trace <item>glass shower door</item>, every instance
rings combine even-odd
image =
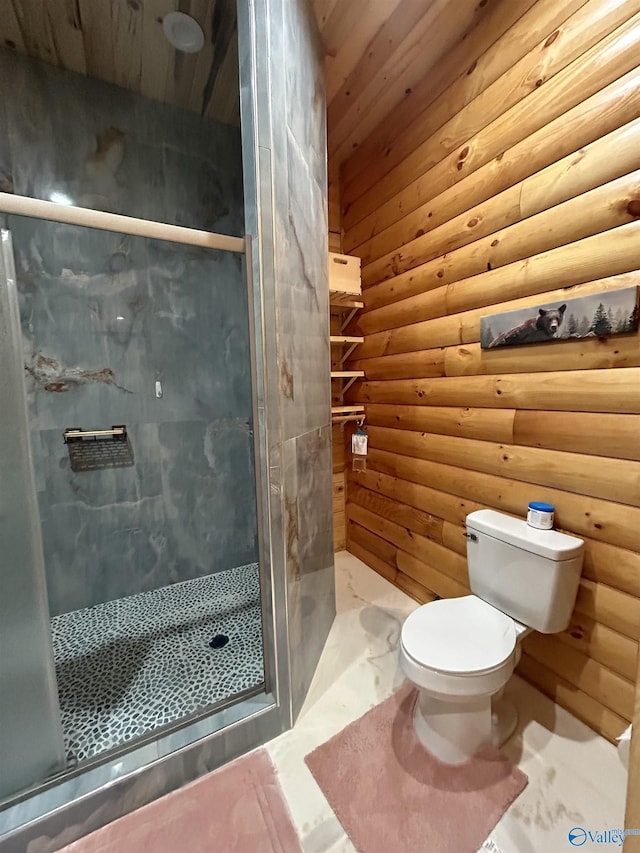
[[[51,642],[41,534],[30,445],[23,374],[22,339],[10,234],[2,229],[0,233],[0,411],[0,541],[2,545],[0,564],[0,795],[1,800],[62,770],[66,764]]]
[[[67,758],[74,763],[92,759],[262,687],[263,671],[251,364],[247,285],[243,254],[29,217],[9,216],[14,245],[28,414],[58,688]]]

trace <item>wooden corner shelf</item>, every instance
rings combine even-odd
[[[329,253],[329,299],[330,311],[333,316],[334,329],[339,329],[340,334],[330,334],[331,347],[342,347],[339,356],[332,360],[337,369],[331,370],[331,380],[336,382],[334,395],[341,405],[332,406],[332,423],[344,425],[348,421],[361,420],[364,416],[364,407],[360,405],[350,406],[344,405],[343,399],[346,392],[356,380],[365,378],[365,370],[344,370],[344,364],[358,345],[364,342],[363,336],[345,334],[345,331],[357,311],[364,307],[364,303],[361,299],[360,259],[356,257]]]
[[[362,301],[351,298],[348,294],[330,293],[330,304],[331,308],[344,310],[351,309],[359,310],[364,307],[364,302]]]
[[[345,423],[353,421],[359,421],[363,419],[365,414],[364,406],[358,405],[351,406],[345,405],[340,406],[332,406],[332,423],[345,425]]]
[[[330,335],[330,342],[333,344],[360,344],[364,342],[364,337],[360,336],[336,335]]]

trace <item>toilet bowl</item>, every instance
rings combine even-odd
[[[486,743],[505,740],[512,732],[517,718],[508,704],[502,701],[503,716],[492,709],[492,697],[500,695],[512,673],[519,657],[518,639],[528,631],[525,627],[473,594],[460,598],[439,600],[419,608],[406,619],[402,630],[400,648],[401,665],[404,673],[419,689],[414,712],[414,726],[420,742],[435,756],[446,763],[457,764],[466,761]],[[507,723],[502,719],[506,715],[510,717]]]
[[[415,732],[422,745],[439,760],[449,764],[462,764],[487,744],[501,745],[513,732],[518,721],[515,709],[502,693],[519,660],[521,640],[532,630],[553,633],[564,630],[568,625],[575,601],[582,566],[583,540],[551,530],[533,530],[523,521],[488,510],[480,510],[467,516],[467,553],[471,594],[458,598],[437,600],[421,606],[406,619],[401,632],[400,661],[404,674],[418,689],[413,718]]]

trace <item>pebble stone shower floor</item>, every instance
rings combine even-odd
[[[258,564],[254,563],[54,617],[51,621],[58,688],[67,758],[85,760],[250,688],[260,686],[264,677]],[[209,644],[215,635],[224,635],[230,639],[222,648],[211,648]]]

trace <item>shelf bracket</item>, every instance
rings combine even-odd
[[[347,350],[342,354],[339,360],[339,364],[342,366],[352,353],[359,344],[351,344]]]
[[[359,309],[357,308],[353,308],[342,322],[340,326],[340,331],[343,332]]]

